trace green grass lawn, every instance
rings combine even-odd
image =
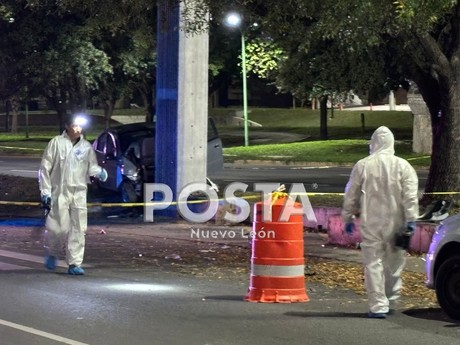
[[[376,128],[383,125],[387,126],[394,132],[397,139],[402,140],[411,139],[412,133],[412,113],[401,111],[341,111],[336,109],[331,119],[331,112],[328,113],[328,129],[329,139],[337,139],[368,138]],[[319,110],[303,109],[251,108],[247,118],[262,125],[262,127],[251,127],[250,131],[265,131],[290,132],[307,135],[313,139],[318,139],[319,135],[320,117]],[[236,109],[228,109],[219,108],[215,109],[210,109],[209,113],[216,121],[220,130],[225,130],[239,128],[228,124],[231,117],[235,115]],[[362,125],[362,118],[361,114],[364,114],[364,128]]]
[[[274,160],[288,163],[303,162],[319,162],[345,164],[351,164],[368,155],[369,151],[369,145],[368,140],[346,140],[339,140],[317,141],[285,144],[278,144],[242,147],[232,147],[224,149],[225,161],[230,162],[238,160]],[[414,154],[411,149],[411,142],[405,142],[396,142],[395,149],[397,155],[407,159],[415,166],[429,166],[431,157],[419,154]]]
[[[253,108],[247,118],[262,125],[262,127],[250,127],[249,134],[261,131],[304,134],[308,141],[295,143],[268,145],[252,145],[245,148],[240,137],[238,145],[230,147],[224,143],[225,161],[230,162],[237,160],[275,160],[287,162],[321,162],[347,164],[353,163],[369,154],[368,142],[374,130],[380,126],[384,125],[390,128],[395,135],[396,141],[395,146],[396,154],[409,160],[415,166],[429,166],[431,157],[412,153],[412,126],[413,116],[411,112],[397,111],[346,111],[334,110],[333,119],[330,110],[328,114],[328,140],[319,140],[320,115],[318,110],[302,109],[277,109]],[[219,109],[210,109],[210,115],[214,117],[221,131],[243,131],[243,129],[229,124],[229,118],[235,115],[235,109]],[[364,127],[361,119],[364,118]]]

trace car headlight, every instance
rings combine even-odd
[[[121,174],[133,182],[137,182],[139,181],[141,177],[139,173],[139,170],[136,165],[135,166],[132,162],[125,158],[123,158],[123,164]]]

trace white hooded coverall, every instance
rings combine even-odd
[[[365,285],[368,297],[370,313],[387,313],[399,297],[402,286],[401,274],[405,264],[405,250],[395,247],[394,242],[396,234],[405,230],[407,222],[414,221],[418,218],[418,178],[416,172],[407,161],[394,155],[394,135],[387,127],[381,126],[373,133],[370,143],[370,155],[356,163],[352,170],[350,178],[346,188],[342,212],[342,216],[345,223],[352,223],[354,215],[360,214],[360,226],[362,241],[361,245],[365,270]]]
[[[48,144],[42,157],[39,173],[39,186],[42,196],[47,195],[51,196],[51,208],[46,223],[45,245],[48,250],[48,255],[58,257],[64,240],[67,236],[66,255],[66,261],[68,265],[80,266],[83,260],[85,244],[85,235],[87,228],[87,184],[90,176],[96,176],[100,173],[102,168],[98,165],[95,153],[90,143],[81,136],[78,142],[74,146],[65,130],[61,135],[54,137]]]

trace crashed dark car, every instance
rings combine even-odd
[[[123,125],[118,126],[104,130],[93,142],[93,146],[96,152],[98,163],[107,170],[109,178],[104,182],[99,182],[99,187],[108,190],[120,193],[121,198],[123,202],[137,202],[141,200],[143,191],[142,187],[145,182],[154,182],[154,152],[155,130],[154,123],[147,123],[143,122]],[[216,171],[223,168],[222,143],[214,123],[210,117],[208,126],[207,167],[208,171]]]

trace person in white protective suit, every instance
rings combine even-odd
[[[394,155],[394,135],[387,127],[381,126],[373,133],[370,143],[370,155],[356,163],[352,170],[345,192],[342,214],[345,224],[345,231],[350,235],[354,230],[353,218],[359,214],[362,241],[361,246],[365,271],[365,286],[368,296],[369,308],[368,317],[373,318],[385,318],[387,314],[393,313],[395,302],[399,298],[402,286],[401,274],[405,264],[405,250],[395,246],[395,237],[403,229],[413,233],[415,229],[415,221],[418,216],[418,177],[412,166],[405,160]]]
[[[68,268],[68,274],[75,275],[81,275],[85,273],[82,267],[85,245],[85,235],[87,228],[87,185],[90,177],[95,177],[105,182],[108,176],[106,170],[98,165],[95,153],[90,143],[82,136],[82,128],[86,123],[86,117],[76,116],[66,120],[64,133],[53,138],[48,144],[43,154],[39,171],[39,186],[42,204],[51,206],[46,221],[45,244],[46,251],[45,266],[50,270],[54,270],[63,245],[65,245],[66,261]]]

